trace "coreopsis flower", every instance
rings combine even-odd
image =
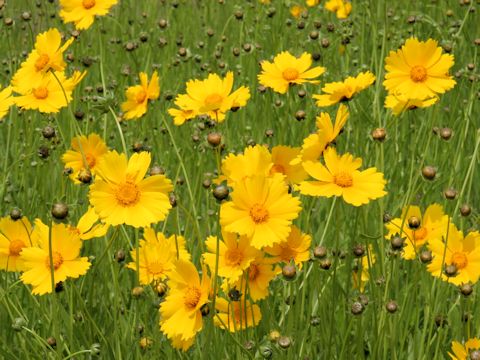
[[[359,74],[355,77],[347,77],[344,81],[328,83],[323,86],[321,91],[325,94],[314,94],[312,97],[317,100],[315,104],[319,107],[324,107],[333,105],[342,102],[351,100],[354,96],[374,83],[376,78],[374,74],[368,71]]]
[[[306,0],[306,5],[310,7],[312,7],[317,6],[320,2],[320,0]]]
[[[310,258],[310,247],[312,239],[310,235],[301,232],[299,228],[293,225],[290,233],[286,240],[271,247],[266,247],[264,250],[267,254],[272,255],[276,262],[289,263],[293,261],[297,266],[301,267],[303,263]]]
[[[356,268],[353,272],[353,284],[355,288],[359,289],[360,292],[364,293],[366,283],[370,280],[370,272],[369,270],[376,261],[376,256],[373,251],[373,247],[369,244],[368,249],[365,255],[361,258],[360,265],[360,269]]]
[[[168,238],[161,232],[155,234],[154,230],[147,227],[144,231],[144,239],[140,240],[139,245],[139,278],[141,284],[146,285],[165,280],[174,269],[174,265],[177,260],[181,259],[186,261],[190,261],[190,256],[185,247],[185,239],[183,236],[173,235]],[[128,268],[137,271],[137,252],[134,248],[130,253],[133,260],[127,266]]]
[[[206,241],[206,245],[208,252],[203,254],[204,261],[209,267],[212,274],[215,270],[217,258],[217,241],[219,242],[218,263],[218,276],[225,278],[231,282],[237,281],[242,274],[244,270],[248,268],[250,264],[255,258],[259,256],[259,250],[258,250],[250,245],[250,240],[245,236],[240,236],[237,241],[237,235],[233,233],[223,232],[222,235],[223,241],[221,241],[214,236],[209,236]]]
[[[377,199],[382,197],[387,194],[384,190],[386,182],[383,177],[383,173],[377,172],[376,168],[372,167],[362,171],[358,170],[362,164],[362,158],[355,158],[349,153],[339,156],[334,148],[330,147],[323,154],[325,165],[319,162],[307,161],[303,164],[305,169],[309,175],[315,179],[314,181],[304,181],[299,185],[299,189],[302,194],[312,196],[321,196],[326,197],[341,196],[345,202],[356,206],[360,206],[366,204],[371,200]]]
[[[398,95],[402,94],[409,99],[423,100],[432,98],[453,88],[456,83],[452,76],[449,75],[449,69],[454,65],[454,57],[450,54],[442,54],[442,49],[438,45],[437,40],[429,39],[424,42],[413,37],[408,39],[402,47],[396,51],[391,51],[389,55],[385,60],[386,75],[383,84],[390,94]]]
[[[61,9],[59,15],[65,23],[73,22],[77,30],[84,30],[89,28],[93,23],[96,16],[102,16],[107,15],[111,7],[117,4],[118,0],[60,0],[60,5]]]
[[[419,99],[413,99],[408,97],[410,96],[403,94],[398,94],[396,95],[392,94],[388,94],[385,100],[385,108],[391,109],[392,113],[397,116],[407,110],[412,110],[418,108],[424,108],[429,107],[433,105],[437,102],[439,98],[437,96],[429,98],[423,100]]]
[[[68,176],[77,184],[80,184],[79,175],[87,171],[93,176],[95,173],[95,169],[99,161],[108,151],[106,144],[98,134],[92,133],[87,136],[83,135],[74,137],[71,142],[71,150],[67,150],[62,156],[62,160],[66,168],[70,168],[74,171]]]
[[[34,88],[38,87],[42,82],[43,77],[50,71],[53,71],[61,73],[65,70],[66,64],[63,58],[64,51],[70,46],[74,39],[72,37],[62,45],[62,37],[58,29],[54,28],[37,35],[34,49],[32,51],[21,65],[19,69],[14,75],[11,82],[14,91],[18,93],[23,94]]]
[[[67,106],[72,99],[72,93],[77,84],[81,81],[86,74],[86,72],[81,73],[77,71],[75,71],[71,78],[67,78],[62,72],[48,73],[33,87],[27,90],[20,90],[20,95],[14,98],[17,106],[24,109],[33,109],[45,113],[57,113],[62,108]]]
[[[472,355],[473,352],[480,354],[480,339],[475,337],[469,339],[463,344],[459,342],[455,341],[452,342],[452,353],[449,353],[450,358],[453,360],[462,360],[475,359]]]
[[[225,298],[217,298],[215,305],[217,312],[214,322],[215,326],[228,331],[233,332],[243,330],[249,327],[256,327],[261,320],[262,316],[259,306],[250,302],[246,302],[242,296],[238,301],[233,301],[229,303]]]
[[[300,164],[306,161],[313,161],[318,160],[328,146],[335,141],[337,137],[340,133],[349,117],[349,113],[348,108],[341,103],[336,114],[335,123],[333,125],[329,114],[323,111],[316,119],[316,124],[317,130],[314,134],[310,134],[303,142],[300,153],[296,158],[292,160],[291,164]]]
[[[211,279],[207,276],[205,267],[202,270],[202,280],[201,280],[195,267],[191,262],[179,259],[174,263],[174,270],[170,273],[168,282],[169,292],[164,301],[160,306],[160,326],[161,330],[168,338],[172,340],[172,345],[185,351],[193,344],[193,340],[195,336],[203,327],[202,314],[201,308],[209,302],[209,296],[211,289]]]
[[[290,9],[290,14],[295,18],[299,18],[303,13],[307,11],[307,9],[306,8],[299,5],[292,5]]]
[[[25,248],[33,245],[31,237],[32,227],[28,219],[24,217],[15,221],[8,217],[4,217],[0,219],[0,269],[8,271],[16,272],[25,270],[24,264],[20,256],[21,251]]]
[[[348,17],[351,12],[352,8],[352,5],[350,1],[342,0],[330,0],[325,3],[325,9],[332,12],[335,12],[338,19],[344,19]]]
[[[151,162],[151,155],[147,152],[134,153],[128,161],[125,154],[120,154],[115,151],[110,151],[99,160],[95,168],[96,174],[95,182],[90,186],[89,199],[101,221],[114,226],[124,224],[136,227],[146,227],[158,222],[164,220],[171,207],[168,194],[173,188],[171,181],[163,175],[155,175],[144,178]]]
[[[292,221],[297,218],[301,208],[299,199],[289,194],[287,185],[281,175],[275,174],[271,177],[267,178],[261,175],[253,176],[237,183],[231,195],[231,201],[225,202],[221,205],[220,214],[220,223],[225,231],[236,233],[240,235],[245,235],[251,239],[251,245],[258,249],[285,241],[290,233]]]
[[[14,98],[10,95],[12,95],[12,87],[7,87],[0,91],[0,120],[1,122],[7,113],[8,113],[9,109],[15,102]]]
[[[124,113],[123,119],[128,120],[142,117],[147,111],[148,100],[156,100],[159,96],[160,92],[159,79],[157,71],[154,71],[151,78],[150,82],[149,82],[147,73],[141,72],[139,75],[140,85],[131,86],[127,88],[126,93],[127,100],[121,104],[121,108]]]
[[[465,238],[462,232],[458,230],[454,225],[449,230],[445,239],[439,238],[428,242],[428,247],[432,253],[433,258],[427,269],[432,275],[440,278],[453,284],[458,285],[469,283],[473,284],[477,282],[480,276],[480,233],[477,231],[469,232]]]
[[[185,110],[174,108],[170,108],[169,110],[168,108],[168,112],[174,119],[174,125],[178,126],[182,125],[187,121],[193,119],[197,116],[197,113],[193,110]]]
[[[315,84],[319,82],[318,80],[313,80],[325,72],[325,68],[320,66],[311,68],[312,62],[312,56],[305,52],[298,58],[292,55],[288,51],[284,51],[274,57],[273,62],[265,61],[261,61],[262,72],[258,75],[258,79],[261,84],[272,89],[276,92],[283,94],[287,92],[291,84],[311,83]]]
[[[308,175],[303,168],[301,162],[296,163],[292,165],[292,161],[300,155],[301,151],[301,147],[295,147],[285,146],[279,145],[272,148],[271,157],[271,161],[273,165],[270,169],[270,174],[280,173],[285,176],[286,182],[290,184],[296,184],[306,179]]]
[[[99,222],[98,216],[93,207],[89,207],[87,211],[79,220],[76,226],[70,225],[69,229],[74,232],[79,236],[81,240],[87,240],[100,237],[105,236],[110,225]]]
[[[32,242],[38,246],[24,247],[20,255],[26,269],[20,279],[26,284],[32,285],[32,293],[36,295],[41,295],[53,292],[57,283],[63,282],[68,278],[77,278],[85,274],[91,265],[87,257],[80,257],[80,252],[82,245],[82,241],[78,235],[73,232],[64,224],[53,224],[51,229],[40,220],[36,218],[34,229],[32,233]],[[51,249],[49,245],[49,235],[51,235]],[[52,285],[52,271],[54,283]]]
[[[385,225],[388,231],[385,237],[388,240],[397,235],[405,239],[402,255],[403,259],[411,260],[417,258],[421,248],[429,242],[442,237],[446,234],[449,227],[449,220],[448,215],[445,215],[442,206],[438,204],[430,204],[422,215],[421,209],[417,206],[412,205],[405,207],[402,211],[401,217],[393,219]],[[413,218],[417,219],[420,223],[411,228],[408,221]]]

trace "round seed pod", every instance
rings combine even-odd
[[[386,136],[386,130],[383,128],[377,128],[373,130],[371,134],[372,138],[377,141],[382,142],[385,140]]]
[[[60,203],[60,202],[52,205],[51,213],[54,218],[58,220],[60,220],[65,219],[68,215],[68,206],[64,203]]]
[[[165,174],[165,169],[157,165],[154,165],[150,170],[149,175],[150,173],[150,176],[158,175],[162,175]]]
[[[432,166],[425,166],[422,170],[422,176],[427,180],[433,180],[436,176],[436,169]]]
[[[397,303],[395,301],[391,300],[385,306],[386,310],[390,313],[395,313],[397,311],[398,307]]]
[[[445,275],[447,275],[449,277],[453,277],[457,275],[458,270],[456,266],[457,265],[451,264],[447,265],[446,264],[444,271]]]
[[[397,235],[396,235],[392,237],[390,241],[392,249],[395,250],[402,250],[405,245],[405,239]]]
[[[213,147],[216,147],[221,144],[222,138],[221,134],[216,132],[212,132],[207,135],[207,140],[209,144]]]
[[[22,218],[22,211],[18,208],[13,208],[10,212],[10,218],[14,221],[16,221]]]
[[[216,186],[213,191],[213,196],[219,201],[225,200],[229,195],[229,190],[227,186],[222,184],[217,186]]]
[[[294,265],[288,264],[282,267],[282,274],[285,280],[291,280],[295,278],[296,274],[296,269]]]
[[[442,128],[439,133],[441,138],[444,140],[449,140],[451,138],[452,134],[452,130],[449,128]]]
[[[255,348],[255,344],[254,341],[250,340],[249,340],[245,342],[244,347],[247,351],[250,351],[254,349]]]
[[[461,215],[465,217],[470,215],[471,213],[471,207],[467,204],[463,204],[460,209],[460,211]]]
[[[314,257],[319,259],[324,258],[327,254],[327,248],[323,246],[316,246],[313,251],[313,253]]]
[[[449,188],[444,191],[444,195],[446,199],[451,200],[455,199],[458,193],[456,192],[458,191],[452,188]]]
[[[295,115],[295,117],[297,121],[301,121],[305,119],[306,115],[306,112],[303,110],[298,110]]]
[[[270,359],[272,357],[273,353],[272,349],[270,347],[266,346],[262,346],[260,349],[260,353],[262,357],[262,358],[266,359]]]
[[[421,221],[418,217],[414,216],[413,216],[408,219],[408,224],[409,228],[414,230],[419,228],[421,224]]]
[[[359,315],[363,313],[364,309],[364,307],[362,303],[356,301],[356,302],[353,303],[351,307],[351,313],[354,315]]]
[[[49,125],[46,125],[42,130],[42,136],[46,139],[50,139],[56,135],[55,128]]]
[[[470,284],[462,284],[460,287],[460,291],[463,295],[467,297],[472,294],[473,290],[473,286]]]
[[[92,179],[93,179],[91,171],[87,169],[81,169],[78,174],[77,177],[77,178],[80,182],[84,184],[88,184],[91,183]]]
[[[420,255],[420,259],[422,263],[429,263],[431,262],[433,258],[432,253],[431,251],[422,251]]]

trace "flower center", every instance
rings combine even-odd
[[[48,97],[48,89],[45,87],[39,87],[33,89],[33,94],[35,98],[40,99],[44,99]]]
[[[455,265],[459,270],[464,268],[467,266],[468,262],[468,260],[464,252],[456,252],[452,254],[451,263]]]
[[[142,89],[136,95],[136,102],[139,104],[143,103],[147,97],[147,95],[146,91]]]
[[[156,275],[163,274],[165,271],[165,269],[162,263],[158,261],[153,261],[148,264],[148,269],[151,274]]]
[[[223,98],[222,96],[216,93],[214,93],[207,96],[204,101],[207,106],[220,104],[222,102]]]
[[[126,183],[119,185],[115,193],[116,198],[119,204],[127,207],[135,205],[139,201],[140,197],[140,192],[136,184],[127,181]]]
[[[420,227],[419,229],[413,231],[414,237],[414,238],[416,241],[423,240],[425,239],[428,233],[428,232],[424,227]]]
[[[93,168],[94,167],[96,163],[96,159],[94,155],[90,154],[85,154],[85,160],[88,165],[89,168]]]
[[[286,173],[285,169],[282,165],[278,164],[274,164],[271,169],[270,172],[270,174],[279,173],[284,174]]]
[[[53,253],[52,251],[52,261],[54,270],[57,270],[63,263],[63,259],[62,255],[58,252],[54,251]],[[50,257],[48,256],[46,259],[46,263],[45,263],[47,268],[50,269],[51,267],[50,261]]]
[[[239,249],[235,248],[236,249],[230,249],[226,251],[225,256],[225,260],[228,265],[240,265],[243,259],[243,254]]]
[[[281,247],[281,251],[280,256],[281,260],[285,262],[290,262],[292,259],[295,260],[296,253],[294,250],[287,246],[283,247]]]
[[[339,186],[343,188],[347,187],[351,187],[353,184],[353,179],[350,173],[344,172],[341,171],[335,175],[334,176],[334,183]]]
[[[299,76],[299,71],[293,68],[286,68],[282,73],[284,79],[288,81],[291,81],[296,80]]]
[[[10,241],[9,246],[9,255],[12,256],[18,256],[22,250],[25,246],[25,244],[22,240],[18,239],[13,239],[15,240]]]
[[[413,67],[412,67],[410,71],[410,78],[415,82],[423,82],[426,80],[427,76],[427,71],[424,66],[418,65]]]
[[[83,0],[82,3],[82,4],[85,9],[89,9],[95,6],[96,5],[96,1],[94,0]]]
[[[252,263],[249,268],[248,273],[249,281],[254,281],[258,276],[260,272],[259,267],[257,264]]]
[[[201,290],[198,288],[194,286],[190,286],[186,289],[184,297],[184,303],[187,308],[191,310],[196,308],[200,300],[201,296]]]
[[[49,62],[50,60],[49,56],[46,54],[41,54],[36,61],[34,65],[37,71],[37,72],[42,71]]]
[[[263,205],[257,203],[252,206],[250,210],[250,215],[252,219],[256,224],[263,223],[267,221],[269,217],[269,214],[267,209],[265,209]]]

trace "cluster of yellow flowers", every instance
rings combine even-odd
[[[342,0],[329,0],[325,3],[324,8],[329,11],[335,13],[338,19],[346,19],[352,11],[352,5],[350,1]],[[301,16],[305,12],[307,12],[307,8],[303,6],[298,4],[294,4],[290,9],[290,13],[293,17],[297,18]],[[320,0],[305,0],[305,5],[308,7],[314,7],[320,5]],[[271,0],[259,0],[264,4],[269,4]]]

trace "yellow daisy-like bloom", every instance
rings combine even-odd
[[[14,98],[17,106],[24,109],[33,109],[45,113],[57,113],[62,108],[67,106],[72,99],[72,93],[77,84],[81,81],[86,74],[86,72],[81,73],[77,71],[75,71],[71,78],[66,78],[64,74],[60,72],[56,72],[55,75],[51,73],[47,73],[36,86],[25,91],[20,92],[20,96]]]
[[[126,224],[136,227],[146,227],[158,222],[164,220],[171,206],[168,195],[173,189],[172,182],[163,175],[155,175],[144,178],[149,168],[151,161],[151,155],[147,152],[135,153],[128,161],[125,154],[119,154],[115,151],[110,151],[101,158],[95,169],[97,175],[94,183],[90,187],[89,197],[91,203],[101,220],[107,224],[114,225]]]
[[[89,28],[93,23],[96,16],[102,16],[107,15],[111,7],[117,4],[118,0],[60,0],[60,5],[61,9],[59,15],[65,23],[73,22],[77,30],[84,30]]]
[[[63,72],[66,66],[63,56],[64,51],[70,46],[74,39],[72,37],[62,45],[62,36],[58,29],[52,28],[47,31],[37,35],[34,49],[27,58],[21,65],[19,70],[15,74],[12,79],[12,86],[14,91],[22,94],[37,86],[41,83],[44,76],[50,71]]]
[[[276,262],[290,263],[292,260],[299,267],[301,268],[303,263],[310,258],[309,252],[312,239],[310,235],[302,233],[299,228],[293,225],[290,233],[286,241],[264,249],[266,253],[273,256]]]
[[[480,351],[480,339],[475,337],[470,339],[463,345],[459,342],[455,341],[452,342],[452,352],[454,353],[449,353],[450,358],[453,360],[464,360],[473,359],[473,357],[470,357],[471,352],[476,351]]]
[[[444,243],[440,238],[429,241],[428,246],[433,255],[433,259],[426,269],[434,276],[439,277],[443,280],[455,285],[459,285],[469,283],[473,284],[477,282],[480,276],[480,233],[477,231],[468,233],[464,239],[463,233],[453,226],[449,229],[448,236]],[[455,273],[448,276],[446,273],[447,268]]]
[[[7,87],[0,91],[0,123],[8,112],[10,110],[9,109],[15,102],[14,98],[10,95],[12,95],[12,87]]]
[[[67,168],[74,169],[69,178],[77,184],[81,184],[78,179],[79,173],[88,170],[93,176],[95,173],[95,169],[100,159],[107,153],[108,149],[102,138],[97,134],[93,133],[86,136],[82,135],[73,138],[71,142],[71,150],[67,150],[62,156],[62,160]]]
[[[165,300],[160,306],[160,326],[161,330],[172,342],[174,346],[187,350],[192,345],[195,335],[203,328],[202,314],[201,310],[203,306],[209,302],[208,298],[211,290],[211,279],[207,276],[205,267],[201,270],[203,275],[201,282],[195,266],[191,262],[183,260],[179,260],[175,262],[175,268],[170,274],[170,278],[168,282],[169,292]]]
[[[361,266],[361,271],[357,269],[353,271],[352,278],[353,276],[353,286],[363,293],[364,292],[366,283],[369,281],[370,277],[369,269],[376,261],[376,256],[373,251],[373,247],[369,244],[367,253],[362,258],[360,262]]]
[[[437,204],[429,205],[422,216],[421,208],[417,206],[409,206],[404,208],[400,218],[395,218],[385,225],[388,231],[385,237],[389,241],[395,234],[405,239],[402,255],[403,259],[411,260],[417,258],[419,254],[419,250],[430,241],[440,238],[447,233],[449,221],[448,216],[444,214],[442,205]],[[417,218],[420,222],[420,226],[415,229],[410,228],[408,224],[408,220],[413,217]]]
[[[310,7],[312,7],[317,6],[320,2],[320,0],[306,0],[306,5]]]
[[[261,320],[262,316],[259,306],[248,302],[245,305],[245,300],[242,296],[238,301],[233,301],[229,303],[226,299],[217,297],[215,305],[217,312],[214,322],[215,326],[233,333],[237,331],[243,330],[249,327],[256,327]]]
[[[16,272],[25,270],[24,264],[19,255],[24,248],[32,246],[32,241],[31,237],[32,227],[30,223],[26,217],[22,217],[21,219],[15,221],[8,217],[0,218],[0,269],[8,271]]]
[[[299,199],[288,193],[288,187],[285,183],[282,176],[277,174],[270,178],[262,176],[254,176],[246,179],[236,184],[231,195],[232,200],[221,205],[220,216],[220,223],[225,231],[237,233],[241,235],[245,235],[251,239],[251,245],[258,249],[285,241],[290,233],[292,220],[298,217],[301,208]]]
[[[344,19],[348,17],[352,10],[352,6],[351,2],[343,0],[330,0],[325,3],[325,9],[332,12],[335,12],[338,19]]]
[[[148,81],[148,77],[146,73],[142,72],[139,75],[140,81],[140,85],[131,86],[126,91],[127,100],[121,104],[121,108],[124,113],[123,119],[128,120],[139,118],[143,116],[147,111],[148,100],[156,100],[159,96],[160,92],[159,79],[157,71],[154,71],[150,82]]]
[[[231,282],[237,281],[242,274],[244,270],[248,268],[250,264],[255,258],[259,256],[259,251],[250,245],[250,241],[246,236],[242,236],[237,239],[237,235],[233,233],[222,232],[223,241],[219,241],[216,236],[209,236],[206,241],[206,247],[209,252],[203,254],[204,261],[209,267],[212,273],[215,271],[216,261],[217,240],[219,243],[218,268],[218,276],[225,278]]]
[[[299,18],[302,14],[303,13],[307,11],[307,9],[299,5],[292,5],[290,9],[290,14],[295,18]]]
[[[51,230],[51,250],[49,246],[49,227],[37,218],[32,235],[32,242],[39,247],[24,247],[20,255],[26,269],[20,279],[25,283],[33,286],[32,293],[36,295],[41,295],[53,292],[55,286],[52,287],[52,270],[55,284],[63,282],[68,278],[77,278],[85,274],[91,265],[87,257],[80,257],[80,252],[82,245],[82,240],[64,224],[53,224]]]
[[[93,207],[89,207],[87,211],[79,220],[76,226],[69,225],[70,231],[74,232],[79,236],[81,240],[87,240],[100,237],[105,236],[108,230],[109,226],[108,224],[100,223],[99,218],[95,211]]]
[[[371,200],[377,199],[387,194],[384,190],[386,182],[383,177],[383,173],[377,172],[375,167],[369,168],[363,171],[358,170],[362,164],[362,158],[355,158],[349,153],[339,156],[334,148],[329,147],[324,153],[325,166],[319,162],[308,161],[304,163],[304,167],[308,174],[317,181],[304,181],[299,186],[300,192],[305,195],[330,197],[335,196],[342,196],[344,201],[355,206],[360,206],[367,203]]]
[[[272,175],[276,173],[279,173],[285,176],[286,181],[291,184],[295,184],[299,183],[307,178],[308,176],[301,163],[302,162],[298,162],[293,164],[292,161],[298,157],[301,152],[301,147],[280,146],[272,147],[271,160],[273,165],[270,169],[270,174]]]
[[[292,55],[287,50],[275,56],[273,63],[268,61],[261,61],[262,72],[257,76],[260,84],[271,88],[276,92],[283,94],[287,92],[290,84],[294,84],[311,83],[315,84],[319,82],[318,80],[313,80],[325,72],[325,67],[316,67],[310,68],[312,64],[312,56],[305,52],[298,58]]]
[[[324,94],[314,94],[312,97],[317,100],[315,104],[319,107],[331,106],[340,102],[351,100],[356,94],[365,89],[374,83],[376,78],[374,74],[368,71],[359,74],[355,77],[347,77],[344,81],[328,83],[321,89]]]
[[[168,108],[168,112],[174,119],[174,125],[178,126],[182,125],[187,121],[193,119],[197,116],[196,112],[193,110],[185,110],[174,108],[170,108],[169,110]]]
[[[140,283],[146,285],[165,280],[174,269],[174,263],[179,259],[190,261],[190,256],[185,247],[185,237],[174,235],[168,238],[162,232],[156,233],[151,227],[144,230],[144,239],[140,240],[139,245],[139,257]],[[137,252],[134,248],[130,253],[133,261],[126,266],[135,271],[137,270]]]
[[[418,108],[424,108],[429,107],[433,105],[437,102],[439,98],[437,97],[428,98],[424,100],[418,99],[413,99],[406,95],[400,94],[396,95],[388,94],[385,100],[385,108],[391,109],[393,114],[397,116],[407,110],[412,110]]]
[[[430,39],[424,42],[412,37],[406,41],[402,48],[396,51],[391,51],[389,55],[385,60],[386,75],[383,84],[388,91],[392,94],[403,94],[410,99],[419,99],[423,100],[445,92],[453,88],[456,83],[448,73],[450,68],[454,65],[454,57],[450,54],[442,54],[442,49],[438,45],[437,41]]]

